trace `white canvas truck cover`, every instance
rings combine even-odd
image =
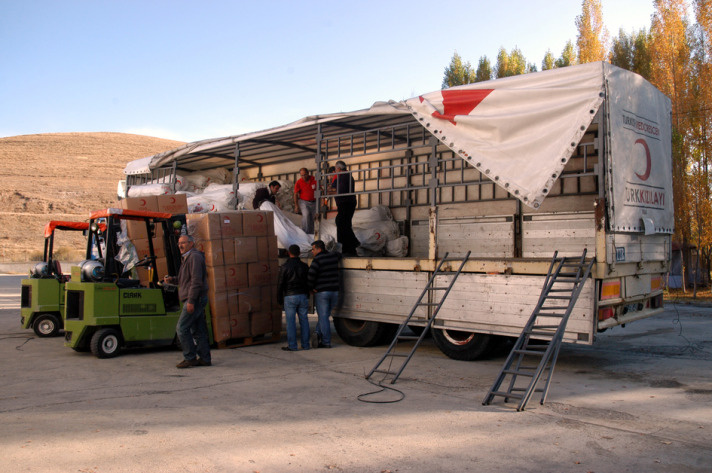
[[[377,102],[369,109],[352,112],[310,117],[277,128],[230,137],[190,143],[174,150],[132,162],[126,167],[125,174],[138,173],[164,166],[176,159],[222,146],[327,122],[371,115],[411,114],[432,134],[459,156],[528,206],[538,208],[559,176],[607,96],[613,123],[608,156],[613,156],[609,169],[616,169],[609,183],[609,211],[617,231],[638,231],[642,228],[656,232],[672,233],[672,194],[670,174],[670,100],[640,76],[603,62],[598,62],[476,83],[433,92],[399,102]]]

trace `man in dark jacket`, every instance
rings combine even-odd
[[[332,191],[336,193],[335,201],[337,208],[337,215],[335,221],[337,232],[337,241],[342,244],[342,254],[345,256],[357,256],[356,248],[361,244],[353,232],[352,223],[353,216],[357,205],[357,200],[355,194],[355,183],[351,173],[347,172],[346,165],[343,161],[337,161],[335,165],[336,179],[331,183]]]
[[[295,316],[298,313],[300,328],[302,349],[309,349],[310,335],[308,316],[308,308],[309,304],[308,293],[307,274],[309,267],[299,259],[300,249],[298,245],[292,245],[288,248],[290,259],[280,267],[278,283],[278,302],[284,306],[287,328],[288,345],[281,349],[288,351],[298,351]]]
[[[183,305],[176,328],[178,337],[183,351],[184,360],[177,364],[177,368],[186,368],[194,366],[211,366],[211,356],[205,316],[205,309],[208,299],[208,287],[206,275],[206,266],[203,253],[194,248],[194,241],[192,237],[187,235],[181,235],[178,241],[178,246],[182,256],[182,262],[177,280],[173,277],[165,276],[164,281],[168,283],[178,283],[179,298]]]
[[[336,252],[327,252],[323,240],[315,240],[312,245],[312,252],[314,256],[308,272],[308,283],[314,294],[314,298],[318,316],[318,323],[311,341],[313,348],[331,348],[331,342],[330,317],[332,309],[338,305],[340,282],[339,263],[340,255]]]
[[[258,211],[261,203],[266,200],[274,204],[279,208],[282,208],[277,200],[276,202],[276,195],[282,186],[276,180],[269,183],[268,188],[258,188],[253,199],[253,208]]]

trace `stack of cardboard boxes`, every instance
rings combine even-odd
[[[281,331],[282,312],[276,297],[279,266],[277,240],[274,230],[273,212],[255,211],[230,211],[218,213],[187,214],[186,218],[188,233],[194,237],[196,248],[205,254],[209,291],[209,300],[214,341],[223,344],[232,340],[245,344],[245,340],[266,335],[277,341]],[[165,195],[122,199],[119,204],[122,209],[164,212],[174,214],[186,214],[187,204],[186,195]],[[127,233],[137,250],[139,259],[149,254],[148,239],[145,222],[127,221]],[[159,280],[168,273],[161,226],[156,226],[153,243]],[[149,280],[148,270],[137,268],[142,285],[148,286]]]
[[[209,298],[215,342],[228,344],[232,340],[239,344],[255,337],[269,336],[277,341],[281,331],[281,309],[277,303],[278,251],[272,212],[260,211],[231,211],[219,213],[188,214],[186,218],[188,231],[196,240],[196,248],[205,253],[209,288]]]
[[[173,214],[185,214],[187,210],[187,200],[185,194],[179,195],[167,195],[127,198],[120,201],[118,205],[121,209],[170,213]],[[133,221],[127,220],[127,235],[134,245],[139,259],[149,254],[148,236],[145,221]],[[161,225],[156,225],[152,241],[156,258],[156,268],[159,279],[168,273],[165,248],[163,242],[163,230]],[[138,275],[142,285],[148,286],[150,279],[148,271],[144,268],[137,268]]]

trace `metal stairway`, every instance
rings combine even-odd
[[[586,249],[580,257],[571,257],[557,258],[558,251],[554,253],[537,305],[507,358],[494,383],[483,400],[483,405],[489,405],[496,396],[504,397],[504,402],[508,402],[509,398],[519,399],[518,411],[524,410],[534,391],[542,392],[540,404],[545,402],[549,386],[562,341],[566,325],[581,290],[590,273],[594,260],[586,262]],[[535,389],[544,372],[546,374],[544,388]],[[500,387],[507,377],[510,377],[507,391],[499,391]],[[519,377],[525,378],[526,382],[515,385]]]
[[[438,313],[469,257],[471,252],[469,250],[464,257],[457,257],[449,258],[447,253],[439,263],[417,301],[412,308],[409,314],[399,327],[393,340],[385,353],[366,376],[367,380],[375,373],[385,374],[384,379],[393,376],[390,384],[394,384],[414,354],[416,350],[429,331]],[[426,326],[419,336],[402,335],[418,307],[434,307]],[[416,341],[409,353],[396,353],[396,348],[399,341]],[[452,274],[453,276],[448,285],[439,287],[434,285],[437,275]],[[459,268],[455,271],[442,271],[443,263],[460,261]],[[402,364],[394,371],[390,370],[394,358],[404,358]],[[387,358],[391,359],[388,369],[378,369]],[[435,300],[437,295],[441,296],[438,302],[428,302],[427,300]]]

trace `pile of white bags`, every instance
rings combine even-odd
[[[176,191],[187,195],[188,213],[219,212],[234,209],[253,209],[252,201],[258,189],[267,187],[271,181],[240,183],[237,195],[233,192],[232,177],[228,169],[218,169],[176,176]],[[408,253],[408,237],[399,235],[399,229],[388,207],[383,205],[356,211],[353,218],[353,230],[360,243],[356,251],[359,256],[378,256],[405,257]],[[301,216],[295,213],[293,196],[294,182],[279,179],[281,187],[275,197],[281,209],[270,202],[263,202],[259,209],[273,211],[275,216],[275,231],[281,248],[287,248],[294,243],[300,247],[303,256],[309,256],[314,236],[303,232],[300,227]],[[140,186],[132,186],[129,190],[129,197],[170,194],[172,190],[168,184],[154,182]],[[337,242],[337,233],[334,219],[320,221],[320,234],[329,251],[341,251],[340,246]]]

